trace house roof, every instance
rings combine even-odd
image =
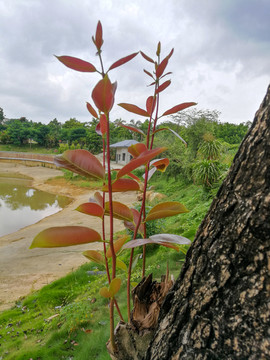
[[[131,139],[127,140],[124,140],[111,145],[110,146],[111,148],[124,147],[128,147],[132,145],[134,145],[138,143],[138,141]]]

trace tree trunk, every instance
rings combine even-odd
[[[242,143],[229,172],[199,229],[192,245],[188,252],[185,263],[175,285],[168,294],[161,309],[158,327],[148,349],[146,359],[172,360],[216,359],[220,360],[237,359],[270,359],[270,190],[270,87],[256,115],[252,126]]]

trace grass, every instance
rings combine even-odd
[[[11,144],[0,144],[0,151],[4,151],[23,152],[35,153],[44,154],[56,154],[58,153],[58,149],[56,148],[51,148],[47,149],[41,146],[34,144],[31,145],[31,148],[29,144],[18,146]]]
[[[106,349],[106,342],[109,338],[109,314],[108,301],[99,295],[99,288],[108,285],[106,275],[95,275],[97,270],[104,270],[101,265],[90,262],[82,266],[77,270],[18,301],[15,307],[0,314],[0,360],[7,360],[57,360],[61,359],[84,360],[89,359],[97,360],[110,359]],[[200,223],[208,209],[212,199],[212,193],[206,192],[202,187],[167,178],[165,174],[156,174],[150,181],[156,191],[167,195],[167,200],[182,202],[191,212],[165,219],[162,224],[164,233],[175,233],[193,239]],[[161,275],[166,273],[167,261],[171,272],[177,278],[185,257],[183,253],[166,248],[151,245],[147,247],[146,274],[153,273],[154,277],[159,280]],[[126,318],[126,273],[121,270],[120,276],[122,280],[122,286],[117,298],[124,317]],[[135,253],[138,259],[138,263],[133,272],[132,282],[139,283],[141,276],[141,248],[136,248]],[[68,172],[63,175],[69,181],[76,184],[86,181],[78,177],[71,176]],[[129,251],[123,251],[120,258],[128,265],[129,259]],[[86,184],[96,188],[100,185],[95,180],[94,184]],[[118,313],[115,313],[115,324],[119,321]],[[155,223],[151,229],[155,230]]]

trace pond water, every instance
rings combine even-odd
[[[31,181],[23,179],[7,178],[0,178],[0,237],[16,231],[28,225],[34,224],[43,218],[59,211],[70,203],[70,199],[66,197],[51,194],[35,189],[31,187]]]

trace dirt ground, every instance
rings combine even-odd
[[[84,189],[79,189],[74,186],[67,186],[58,181],[46,183],[47,179],[55,177],[63,174],[59,170],[46,168],[41,166],[31,167],[13,163],[8,163],[0,162],[0,173],[7,175],[21,174],[33,178],[32,186],[43,191],[72,197],[73,201],[65,208],[61,211],[53,215],[49,216],[34,224],[21,229],[13,233],[0,237],[0,310],[4,310],[14,305],[15,301],[35,290],[39,289],[45,285],[75,269],[88,260],[81,253],[86,250],[102,248],[99,242],[86,245],[72,246],[64,248],[34,249],[28,249],[34,237],[41,231],[49,227],[55,226],[76,225],[87,226],[101,232],[101,222],[100,218],[92,217],[73,210],[83,202],[87,202],[92,193]],[[127,205],[132,205],[136,200],[136,193],[132,192],[122,193],[118,193],[114,196],[114,200],[123,202]],[[122,221],[114,220],[114,230],[119,230],[123,229]]]

